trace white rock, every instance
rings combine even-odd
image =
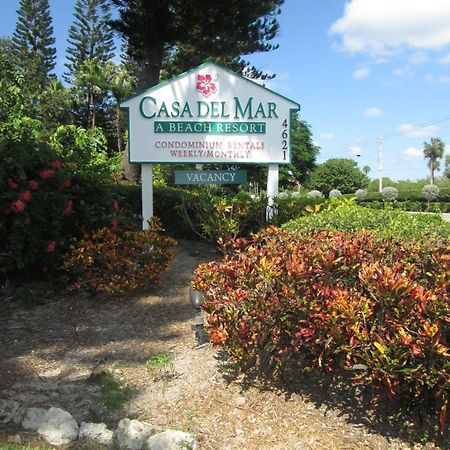
[[[113,443],[114,437],[114,432],[107,428],[106,424],[102,423],[90,423],[82,422],[80,426],[79,434],[78,438],[81,440],[85,440],[102,445],[110,447]]]
[[[7,423],[11,421],[17,412],[20,406],[20,404],[14,400],[10,400],[0,399],[0,423]]]
[[[21,426],[27,430],[32,431],[37,431],[42,424],[46,414],[47,410],[43,408],[35,407],[30,407],[25,410],[23,418],[21,422]]]
[[[148,438],[144,448],[148,450],[195,450],[198,445],[196,438],[191,434],[182,431],[172,430],[167,430],[167,431],[154,435]]]
[[[140,450],[146,441],[155,431],[152,427],[136,420],[131,420],[127,418],[123,418],[118,424],[116,432],[117,444],[119,449],[134,450]]]
[[[59,408],[52,407],[45,414],[42,424],[38,429],[38,433],[50,444],[56,446],[66,445],[76,440],[78,436],[79,428],[77,423],[71,414]]]

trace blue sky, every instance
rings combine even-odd
[[[355,159],[361,167],[370,165],[372,178],[378,178],[378,138],[383,138],[383,174],[393,179],[415,179],[428,176],[428,170],[422,155],[423,143],[433,137],[441,137],[450,153],[450,0],[440,0],[286,0],[279,17],[280,33],[277,40],[281,48],[273,52],[249,56],[250,61],[263,70],[276,73],[277,77],[268,83],[268,87],[301,104],[301,118],[311,125],[314,139],[321,148],[319,162],[336,157],[347,157]],[[67,33],[72,20],[74,0],[50,0],[58,57],[57,74],[63,73]],[[1,0],[0,36],[10,36],[14,30],[19,0]]]

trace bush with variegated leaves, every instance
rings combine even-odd
[[[434,397],[443,427],[450,393],[450,297],[450,258],[448,241],[431,237],[424,242],[412,240],[402,242],[389,237],[379,241],[368,231],[353,233],[325,231],[308,231],[297,234],[270,227],[249,240],[237,239],[225,244],[223,260],[203,264],[196,269],[194,287],[204,294],[203,308],[207,315],[208,331],[212,342],[223,347],[244,371],[276,376],[282,374],[290,360],[296,360],[301,371],[352,372],[355,382],[372,385],[390,398],[398,396],[417,403]]]

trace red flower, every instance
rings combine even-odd
[[[39,186],[38,182],[35,181],[35,180],[31,180],[28,182],[28,186],[33,190],[37,190]]]
[[[16,189],[18,188],[18,184],[13,180],[10,177],[7,181],[8,187],[11,189]]]
[[[84,232],[83,234],[83,238],[84,240],[88,240],[90,238],[90,234],[88,232]]]
[[[62,183],[62,186],[65,188],[70,188],[71,186],[71,180],[69,179],[64,179]]]
[[[93,276],[93,272],[92,270],[88,270],[86,273],[86,277],[89,279],[91,279]]]
[[[112,229],[116,229],[118,225],[118,221],[116,219],[112,219],[110,223],[111,223],[111,225]]]
[[[29,201],[31,197],[31,192],[27,190],[27,191],[22,192],[19,196],[19,199],[25,201]]]
[[[49,242],[46,248],[46,252],[50,253],[54,252],[56,247],[56,242],[54,241],[50,241],[52,242]]]
[[[216,83],[212,82],[212,78],[210,74],[205,74],[207,75],[198,75],[197,88],[198,91],[202,93],[205,97],[209,96],[211,93],[215,93],[217,89],[215,84]]]
[[[30,221],[30,217],[25,217],[23,222],[25,225],[29,225]]]
[[[50,163],[50,165],[55,169],[59,169],[65,166],[64,165],[61,161],[55,160]]]
[[[62,215],[67,215],[71,213],[72,211],[73,204],[73,200],[67,200],[66,205],[62,212]]]
[[[119,204],[117,200],[114,200],[113,206],[113,210],[115,211],[119,211]]]
[[[51,169],[45,169],[40,172],[39,175],[41,179],[47,179],[52,177],[55,172],[55,170]]]
[[[20,200],[18,200],[12,204],[12,210],[16,213],[21,213],[25,210],[26,206],[27,205]]]

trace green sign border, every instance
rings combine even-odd
[[[237,77],[241,78],[245,81],[256,85],[261,89],[263,89],[281,98],[297,105],[297,108],[290,108],[289,121],[289,130],[291,130],[292,119],[292,115],[300,110],[301,108],[300,104],[270,89],[242,76],[223,66],[211,61],[207,61],[202,64],[186,71],[171,79],[153,86],[140,93],[129,98],[123,101],[125,102],[148,93],[154,90],[190,73],[200,69],[206,65],[211,64]],[[130,158],[131,140],[129,107],[122,107],[121,105],[120,109],[127,112],[128,116],[128,162],[131,164],[224,164],[236,164],[236,161],[224,162],[204,162],[196,160],[197,161],[131,161]],[[285,162],[280,161],[276,162],[259,161],[245,162],[239,161],[239,165],[250,165],[261,164],[268,165],[273,164],[284,165],[291,164],[292,148],[292,133],[289,133],[290,137],[288,149],[289,160]]]

